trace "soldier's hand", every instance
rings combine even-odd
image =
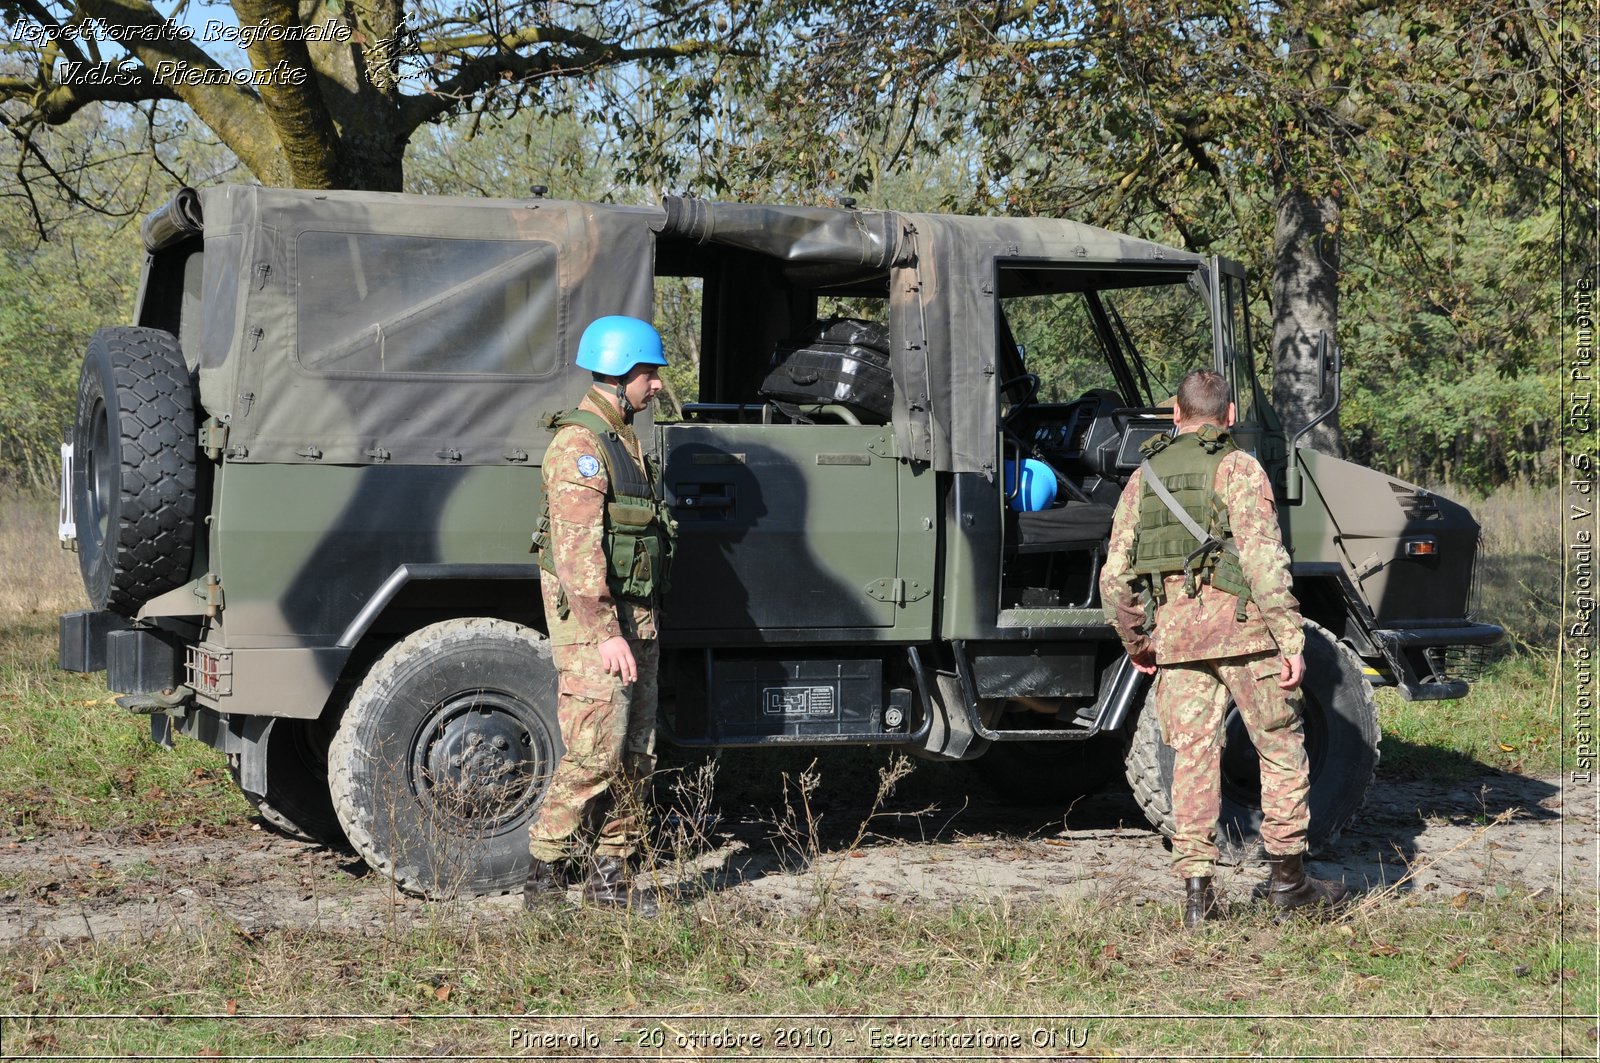
[[[626,639],[621,636],[613,636],[602,642],[598,647],[603,666],[608,674],[617,675],[624,683],[631,684],[637,680],[637,668],[634,656]]]
[[[1144,674],[1154,674],[1156,670],[1156,661],[1154,651],[1148,648],[1134,654],[1130,654],[1130,661],[1137,670]]]
[[[1278,685],[1284,690],[1293,690],[1299,687],[1305,675],[1305,662],[1303,654],[1297,654],[1291,657],[1284,657]]]

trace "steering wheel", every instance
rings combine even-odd
[[[1003,381],[999,386],[999,392],[1003,395],[1019,383],[1027,383],[1027,388],[1021,398],[1013,402],[1001,420],[1002,426],[1009,426],[1014,419],[1037,399],[1041,385],[1038,375],[1033,373],[1025,373]]]

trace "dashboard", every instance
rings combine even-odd
[[[1141,462],[1140,445],[1152,436],[1168,432],[1172,427],[1170,410],[1124,407],[1119,397],[1107,392],[1095,392],[1069,403],[1028,405],[1017,411],[1009,429],[1026,444],[1034,456],[1042,459],[1096,500],[1107,493],[1101,486],[1108,483],[1118,492],[1123,481]]]

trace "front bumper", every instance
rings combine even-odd
[[[1496,625],[1462,621],[1456,622],[1429,621],[1400,627],[1380,628],[1373,631],[1372,636],[1394,673],[1398,690],[1406,701],[1457,699],[1466,696],[1470,688],[1470,680],[1450,673],[1445,661],[1445,651],[1462,647],[1483,647],[1499,642],[1504,636],[1504,629]]]

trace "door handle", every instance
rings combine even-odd
[[[730,509],[733,504],[733,497],[725,495],[689,495],[678,498],[677,505],[685,509],[704,510],[721,510]]]

